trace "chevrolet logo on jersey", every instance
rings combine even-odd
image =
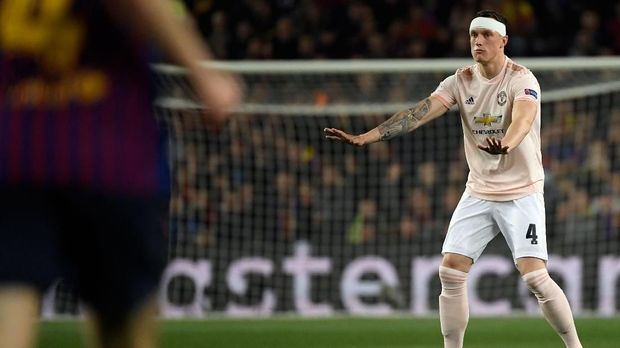
[[[482,124],[485,126],[489,126],[489,127],[494,123],[502,122],[501,121],[503,116],[499,115],[500,116],[493,116],[490,114],[483,113],[483,117],[474,117],[474,123],[478,124]]]

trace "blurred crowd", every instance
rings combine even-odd
[[[189,13],[212,48],[216,57],[224,60],[390,58],[469,57],[468,23],[479,9],[497,9],[507,17],[510,42],[506,49],[509,56],[587,56],[620,54],[620,3],[613,1],[557,0],[465,0],[461,1],[441,0],[384,0],[380,1],[344,0],[243,0],[237,1],[183,0]]]
[[[600,108],[583,109],[585,105],[570,101],[555,102],[549,110],[542,131],[544,164],[546,171],[546,196],[548,225],[551,229],[551,239],[555,238],[570,245],[575,249],[588,245],[600,252],[617,248],[620,237],[620,109],[610,103],[619,97],[615,94],[608,98],[604,97],[594,101]]]

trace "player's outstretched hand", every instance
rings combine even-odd
[[[359,135],[352,135],[344,132],[338,129],[332,128],[324,128],[325,138],[327,139],[346,142],[346,143],[357,146],[361,146],[365,145],[364,139]]]
[[[209,121],[218,124],[223,123],[228,118],[230,114],[239,104],[242,97],[242,93],[243,87],[236,76],[220,71],[200,69],[200,71],[194,72],[192,81],[201,102],[208,106],[209,110],[207,114]]]
[[[478,148],[490,154],[495,155],[507,154],[508,152],[508,146],[502,146],[501,140],[493,137],[489,137],[491,138],[486,138],[487,146],[482,145],[478,144]]]

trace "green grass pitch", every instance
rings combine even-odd
[[[195,321],[161,321],[160,326],[160,338],[161,348],[310,348],[388,348],[442,348],[442,343],[438,319],[422,319],[416,318],[364,319],[347,317],[332,319],[291,319],[235,320],[231,319]],[[471,318],[465,340],[465,347],[470,348],[543,348],[564,347],[560,339],[542,318]],[[580,318],[576,322],[584,347],[593,348],[620,347],[620,318],[601,319],[593,318]],[[81,323],[74,321],[42,322],[37,348],[84,348],[81,332]]]

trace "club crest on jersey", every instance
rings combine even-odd
[[[505,105],[507,101],[507,95],[505,91],[502,91],[497,94],[497,103],[501,106]]]
[[[480,117],[474,117],[474,123],[479,124],[481,124],[485,126],[490,127],[492,124],[501,122],[503,116],[502,115],[496,116],[491,116],[493,115],[486,113],[482,113],[484,114]]]

